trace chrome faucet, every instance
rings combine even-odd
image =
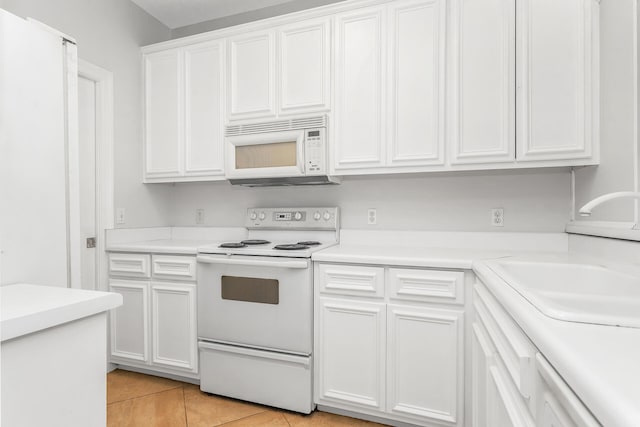
[[[624,192],[616,192],[605,194],[594,199],[587,203],[578,211],[581,216],[590,216],[593,208],[601,204],[610,200],[621,198],[631,198],[640,200],[640,192],[622,191]]]

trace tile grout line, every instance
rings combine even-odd
[[[223,426],[232,423],[237,422],[241,420],[249,418],[266,412],[269,411],[265,409],[263,411],[243,417],[233,420],[220,424],[219,425],[219,426]]]
[[[152,395],[161,393],[183,387],[182,385],[163,390],[150,393],[142,395],[132,397],[107,403],[107,406],[117,403],[120,403],[125,402],[129,400],[136,400],[134,399],[150,396]]]
[[[181,387],[182,391],[183,399],[183,403],[185,422],[185,426],[188,427],[189,425],[187,412],[186,397],[185,393],[184,386]]]

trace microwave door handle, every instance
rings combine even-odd
[[[306,171],[305,158],[305,148],[306,140],[305,136],[306,134],[306,130],[303,130],[300,135],[297,145],[299,148],[297,151],[297,155],[298,157],[297,162],[300,167],[300,172],[304,175]]]
[[[217,258],[199,255],[197,257],[197,262],[210,264],[233,265],[253,266],[296,269],[303,269],[308,268],[308,262],[301,260],[276,261],[256,260],[252,260],[228,258]]]

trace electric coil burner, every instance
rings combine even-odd
[[[312,394],[313,292],[313,271],[311,259],[313,253],[338,243],[338,208],[249,208],[246,217],[247,239],[240,242],[226,242],[198,248],[198,285],[198,341],[200,360],[200,387],[203,391],[309,414],[315,407]]]
[[[252,245],[263,245],[271,243],[270,241],[261,239],[251,239],[249,240],[242,240],[240,243],[251,246]]]
[[[309,249],[309,246],[301,244],[279,244],[274,246],[274,249],[281,250],[300,250]]]

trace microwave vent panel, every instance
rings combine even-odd
[[[257,123],[238,124],[225,126],[225,137],[236,136],[251,134],[286,131],[313,128],[317,128],[326,127],[327,119],[326,115],[302,118],[297,118]]]

